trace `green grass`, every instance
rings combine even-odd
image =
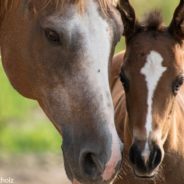
[[[17,153],[32,152],[60,152],[61,138],[55,129],[46,117],[41,113],[38,106],[36,102],[24,98],[19,94],[15,91],[9,83],[7,78],[2,68],[1,61],[0,63],[0,153],[7,152],[11,154]],[[141,17],[150,10],[159,7],[163,14],[166,23],[170,22],[173,12],[179,0],[131,0],[132,3],[136,11],[137,16],[140,18]],[[122,41],[117,45],[116,52],[121,51],[124,47],[124,40],[122,37]]]

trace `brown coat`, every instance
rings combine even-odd
[[[126,125],[126,106],[125,94],[121,83],[119,79],[119,75],[121,67],[123,61],[124,51],[115,56],[112,62],[111,76],[110,83],[115,111],[115,118],[117,130],[119,135],[125,146],[123,154],[123,164],[122,169],[118,177],[114,182],[114,184],[184,184],[184,126],[182,120],[184,113],[184,98],[182,94],[184,90],[182,89],[180,94],[177,98],[178,102],[178,106],[176,106],[177,115],[175,116],[175,120],[172,125],[164,147],[166,154],[164,160],[158,173],[156,177],[152,179],[140,179],[135,176],[132,170],[128,160],[128,146],[129,142],[128,136],[129,138],[129,132]]]

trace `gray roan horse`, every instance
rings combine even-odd
[[[184,0],[180,0],[180,2],[174,13],[173,18],[169,26],[164,26],[160,13],[156,11],[149,14],[143,22],[139,23],[136,19],[134,10],[128,0],[121,0],[121,5],[120,7],[125,28],[124,35],[126,39],[126,51],[115,57],[112,66],[112,82],[111,84],[115,109],[115,114],[118,131],[124,143],[124,148],[123,167],[121,172],[114,184],[184,184],[184,124],[183,120],[184,116],[184,28]],[[122,85],[119,79],[119,72],[121,77]],[[124,91],[122,87],[123,83]]]
[[[4,68],[11,83],[17,91],[26,97],[37,100],[42,108],[61,134],[63,138],[63,149],[66,171],[69,178],[73,183],[109,183],[116,173],[121,163],[121,145],[114,124],[114,113],[112,100],[109,85],[109,62],[112,57],[116,43],[120,39],[122,32],[122,25],[119,13],[112,5],[112,1],[102,0],[16,0],[0,0],[0,42],[2,59]]]

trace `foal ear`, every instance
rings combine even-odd
[[[169,30],[173,36],[177,39],[181,40],[184,39],[184,0],[180,0],[180,2],[174,13],[174,14],[173,18],[169,27]]]
[[[133,33],[134,33],[136,24],[136,17],[135,12],[129,1],[130,0],[120,0],[118,5],[117,8],[120,12],[121,16],[124,26],[124,31],[123,35],[127,38],[126,39],[130,38]]]

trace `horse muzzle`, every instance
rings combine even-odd
[[[63,148],[64,161],[66,173],[69,179],[75,184],[106,184],[110,183],[120,169],[122,161],[122,157],[121,155],[123,146],[122,146],[120,141],[115,142],[112,140],[110,135],[106,135],[100,139],[89,139],[87,138],[84,140],[75,139],[63,137],[63,143],[62,150]],[[71,144],[70,140],[74,141]]]

